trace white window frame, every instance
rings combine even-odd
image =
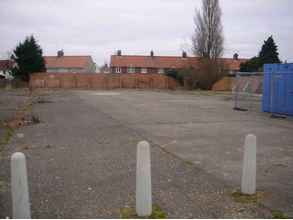
[[[128,67],[128,73],[135,73],[135,68],[133,67]]]
[[[122,68],[120,67],[116,67],[115,70],[116,73],[121,73],[122,72]]]
[[[165,69],[164,68],[160,68],[159,70],[158,68],[158,74],[165,74]]]
[[[141,73],[143,74],[147,74],[148,72],[147,68],[141,68]]]

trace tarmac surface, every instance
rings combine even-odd
[[[271,217],[271,210],[279,210],[292,217],[293,193],[292,186],[293,168],[293,121],[289,119],[271,119],[268,114],[255,111],[243,112],[232,111],[233,103],[230,95],[220,95],[185,92],[115,90],[111,91],[49,91],[36,94],[31,100],[33,105],[31,114],[39,117],[42,123],[17,129],[11,141],[5,148],[1,159],[0,182],[0,217],[11,216],[11,201],[9,187],[9,156],[16,151],[23,151],[27,157],[33,218],[120,218],[120,209],[135,206],[135,189],[136,145],[141,139],[151,142],[153,201],[171,218],[264,218]],[[240,187],[241,170],[244,138],[249,132],[258,136],[257,171],[257,190],[263,193],[263,198],[256,204],[236,203],[230,194]],[[0,98],[2,104],[3,93]]]

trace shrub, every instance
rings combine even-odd
[[[186,88],[190,89],[194,89],[211,90],[213,85],[219,80],[223,78],[224,76],[228,74],[223,63],[219,60],[202,58],[199,63],[197,68],[192,68],[192,67],[185,69],[181,70],[181,75],[185,76],[184,77],[184,84]]]
[[[183,85],[184,83],[184,78],[181,72],[181,70],[177,71],[179,70],[173,69],[169,69],[168,71],[167,69],[166,75],[172,78],[173,78],[181,84],[179,85]]]

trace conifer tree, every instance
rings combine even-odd
[[[263,45],[261,50],[259,54],[259,57],[261,61],[262,65],[268,63],[279,63],[281,62],[279,58],[278,48],[274,41],[273,37],[271,35],[265,42],[264,40],[264,45]]]
[[[252,58],[246,62],[241,64],[240,69],[241,72],[258,72],[263,70],[263,65],[266,64],[281,63],[280,59],[279,58],[278,48],[272,36],[270,36],[264,43],[260,52],[258,56]]]
[[[25,81],[29,81],[30,75],[31,74],[37,72],[43,72],[46,70],[45,67],[45,63],[42,54],[42,49],[37,43],[34,37],[32,36],[28,36],[30,37],[26,37],[25,41],[19,43],[13,52],[13,55],[10,57],[15,61],[16,65],[13,69],[12,73],[15,78],[18,78]]]

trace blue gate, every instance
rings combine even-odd
[[[263,96],[263,111],[268,112],[287,115],[293,115],[293,64],[266,64],[264,67],[264,73]]]

